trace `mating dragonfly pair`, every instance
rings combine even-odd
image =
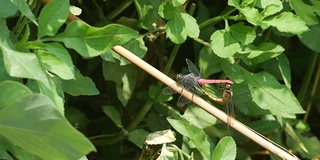
[[[186,61],[190,73],[185,75],[181,74],[177,74],[177,85],[178,85],[182,88],[182,92],[184,89],[188,90],[194,94],[196,93],[197,89],[198,88],[213,101],[219,104],[226,105],[226,111],[229,115],[233,116],[233,104],[231,101],[233,94],[231,87],[234,83],[230,80],[210,79],[202,79],[201,76],[201,71],[199,71],[195,65],[188,59],[186,59]],[[226,86],[221,89],[223,93],[221,98],[216,97],[207,92],[207,91],[201,86],[205,84],[226,84],[224,85]],[[177,102],[177,107],[181,107],[191,102],[190,101],[190,100],[182,96],[180,96]],[[169,95],[177,93],[176,91],[169,87],[165,87],[163,90],[163,94]]]

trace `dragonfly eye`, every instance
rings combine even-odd
[[[176,79],[179,81],[183,79],[184,75],[180,74],[177,74]]]

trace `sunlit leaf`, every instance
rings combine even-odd
[[[58,29],[64,24],[69,13],[69,1],[61,0],[54,0],[52,1],[46,5],[44,7],[41,11],[39,17],[38,37],[40,38],[44,36],[52,36],[57,33]]]
[[[137,36],[138,32],[127,27],[121,25],[115,24],[111,24],[101,28],[93,27],[83,22],[79,21],[71,21],[68,25],[64,32],[57,35],[53,37],[46,38],[46,40],[51,40],[63,42],[67,47],[76,50],[80,54],[85,57],[92,57],[100,55],[111,49],[116,45],[121,45],[129,41]]]
[[[256,36],[255,32],[252,27],[246,26],[242,24],[244,23],[238,23],[236,24],[231,26],[230,29],[231,34],[234,38],[235,39],[239,42],[243,44],[249,44],[253,42],[256,37]]]
[[[300,0],[289,0],[289,2],[292,7],[297,15],[308,25],[314,25],[319,23],[319,22],[315,13],[315,6],[307,5],[304,1]]]
[[[38,25],[38,24],[34,15],[30,9],[30,8],[27,3],[27,1],[13,0],[8,0],[10,1],[17,7],[22,14],[31,20],[34,24]]]
[[[236,53],[240,48],[240,44],[236,41],[228,31],[224,30],[218,30],[212,34],[210,38],[211,42],[211,47],[214,53],[220,57],[223,58],[229,57]]]
[[[42,95],[30,95],[18,99],[13,103],[0,111],[0,127],[1,135],[3,136],[16,145],[22,148],[26,151],[42,158],[43,159],[53,160],[58,159],[78,159],[90,152],[95,150],[94,146],[81,133],[74,129],[58,111],[52,102],[46,97]],[[33,147],[29,147],[31,143]]]
[[[301,34],[304,32],[308,31],[308,28],[305,22],[303,21],[297,16],[290,12],[283,12],[281,14],[270,19],[265,20],[266,23],[276,28],[281,32],[285,32],[295,34]]]
[[[4,1],[0,1],[0,5],[2,9],[0,11],[0,17],[2,18],[6,18],[12,16],[17,13],[18,9],[16,5],[15,5],[11,2],[7,0],[2,0]]]
[[[160,155],[159,156],[157,159],[158,160],[175,160],[174,155],[173,153],[169,151],[166,147],[166,144],[163,144]]]
[[[236,144],[232,137],[228,136],[223,138],[218,142],[218,143],[212,155],[212,158],[210,159],[215,160],[219,159],[222,160],[232,160],[236,158],[236,153],[237,147],[236,149]]]
[[[263,109],[270,110],[271,114],[287,118],[295,118],[295,114],[301,114],[305,113],[300,104],[290,89],[285,86],[280,84],[274,77],[266,72],[261,72],[256,74],[245,72],[245,74],[253,100],[257,105]]]
[[[1,92],[0,93],[0,109],[1,109],[6,106],[10,105],[12,103],[17,99],[22,97],[30,95],[32,92],[26,87],[21,83],[13,81],[4,81],[0,83]]]
[[[181,134],[188,137],[194,144],[201,154],[204,159],[210,159],[210,152],[212,146],[213,148],[213,145],[210,138],[209,138],[203,130],[189,123],[183,121],[171,119],[167,119],[174,129],[175,129]]]
[[[183,115],[184,118],[190,122],[190,124],[194,125],[201,129],[203,129],[212,125],[216,123],[217,122],[217,118],[216,118],[210,114],[199,107],[194,105],[190,106],[188,106],[188,107]]]

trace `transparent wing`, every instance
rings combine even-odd
[[[162,91],[164,95],[169,95],[177,93],[178,92],[174,90],[170,87],[168,86],[164,88],[163,89]]]
[[[188,59],[186,59],[186,62],[188,66],[189,72],[197,76],[200,76],[200,72],[194,64]]]
[[[191,102],[190,101],[190,100],[181,95],[178,100],[177,102],[177,106],[180,107],[182,107]]]

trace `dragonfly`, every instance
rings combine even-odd
[[[196,93],[197,89],[198,88],[207,95],[211,95],[205,91],[201,86],[205,84],[213,84],[222,83],[227,84],[230,88],[230,89],[226,88],[224,92],[226,92],[225,96],[227,97],[227,90],[230,90],[233,83],[231,80],[210,79],[202,79],[201,76],[201,71],[199,71],[195,65],[188,59],[186,59],[186,61],[190,73],[185,75],[183,74],[178,74],[176,78],[178,82],[177,81],[177,85],[181,86],[182,90],[181,91],[182,93],[184,89],[188,90],[194,94]],[[177,107],[182,107],[191,102],[190,101],[190,100],[182,96],[180,96],[177,102]],[[165,95],[169,95],[177,93],[177,91],[173,90],[170,86],[163,88],[163,92]],[[213,101],[217,100],[218,102],[217,103],[224,101],[227,101],[227,98],[221,99],[212,99]],[[213,96],[209,97],[210,98]]]

